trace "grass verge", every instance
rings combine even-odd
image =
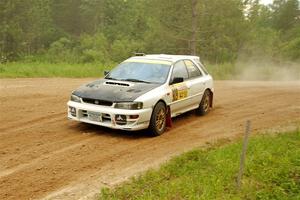
[[[16,78],[39,77],[95,77],[102,77],[104,70],[110,69],[112,66],[104,66],[101,64],[94,63],[82,64],[54,63],[43,63],[35,62],[31,63],[11,62],[12,63],[0,64],[0,78]]]
[[[76,64],[62,63],[32,62],[23,62],[19,61],[19,62],[0,63],[0,78],[14,78],[37,77],[72,77],[76,78],[85,77],[103,77],[103,70],[108,70],[117,65],[112,63],[104,65],[102,64],[96,63]],[[276,81],[300,80],[300,63],[296,63],[279,65],[274,65],[267,63],[224,63],[222,64],[207,64],[206,66],[208,70],[216,80],[272,80]]]
[[[158,170],[150,170],[143,175],[135,178],[113,189],[104,188],[101,192],[100,199],[283,199],[300,199],[300,130],[282,134],[256,136],[251,138],[249,143],[247,155],[246,166],[242,183],[242,187],[239,192],[236,188],[236,176],[238,171],[241,146],[241,142],[220,146],[216,146],[203,150],[195,150],[184,154],[173,159],[164,165]]]

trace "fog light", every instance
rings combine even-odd
[[[75,117],[76,117],[76,108],[72,107],[69,107],[69,110],[72,116]]]
[[[130,115],[129,118],[131,119],[135,119],[139,118],[139,115]]]
[[[125,125],[127,122],[126,115],[115,115],[115,118],[116,124],[121,125]]]

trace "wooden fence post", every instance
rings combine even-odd
[[[245,162],[246,157],[246,153],[248,144],[248,140],[251,129],[251,122],[252,121],[248,120],[246,121],[246,125],[244,137],[242,151],[240,161],[240,166],[237,179],[237,188],[240,189],[241,185],[241,181],[243,174]]]

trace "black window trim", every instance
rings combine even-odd
[[[188,71],[188,74],[189,78],[186,80],[194,80],[192,79],[203,77],[205,73],[203,73],[203,72],[195,62],[191,59],[185,59],[183,60],[188,60],[192,62],[197,69],[199,70],[200,74],[199,76],[191,77],[190,76]],[[186,65],[186,67],[187,72],[188,70]]]
[[[188,77],[188,78],[184,80],[185,83],[185,81],[190,79],[188,71],[184,61],[186,59],[181,59],[179,60],[178,60],[171,65],[173,65],[172,70],[172,72],[170,69],[171,73],[170,76],[169,85],[173,85],[171,84],[172,80],[172,77],[175,65],[179,62],[182,61],[185,67]]]
[[[175,64],[176,64],[181,61],[183,61],[186,70],[188,75],[188,78],[184,80],[184,82],[188,80],[192,80],[198,78],[203,77],[207,75],[198,64],[191,59],[185,59],[187,58],[178,60],[172,64],[173,67],[172,68],[170,76],[169,85],[171,85],[172,77]],[[188,71],[187,67],[184,61],[187,60],[191,61],[200,72],[200,75],[195,77],[190,77],[190,75]]]
[[[198,67],[202,72],[202,74],[206,75],[205,76],[209,75],[209,74],[206,68],[201,62],[200,60],[196,63]]]

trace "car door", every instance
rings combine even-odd
[[[186,108],[189,106],[188,98],[189,92],[189,86],[186,81],[187,79],[188,81],[188,73],[185,64],[183,60],[180,60],[173,65],[173,70],[171,76],[170,82],[170,86],[172,93],[172,101],[170,105],[172,116],[179,114]],[[183,82],[177,83],[173,83],[174,78],[183,78]]]
[[[199,104],[202,98],[202,96],[206,88],[206,79],[203,73],[195,63],[190,60],[184,60],[184,62],[186,66],[188,72],[188,76],[189,76],[188,80],[186,81],[189,86],[189,100],[190,106],[195,108],[198,107]]]

